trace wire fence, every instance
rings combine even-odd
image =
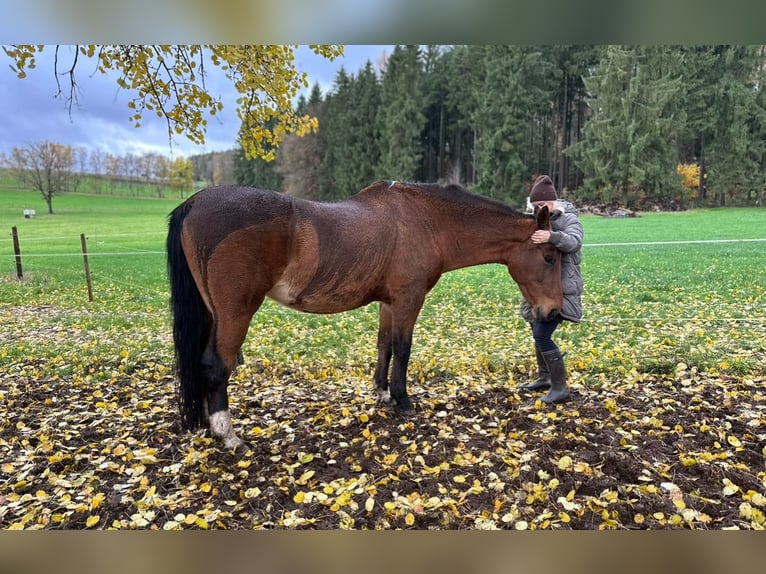
[[[743,324],[766,324],[766,316],[738,316],[716,317],[674,316],[612,316],[600,315],[593,317],[584,317],[581,323],[617,323],[660,323],[664,324],[687,323],[720,324],[728,323]],[[727,239],[625,242],[583,243],[583,249],[611,247],[677,246],[698,244],[703,245],[749,243],[766,243],[766,238],[753,238]],[[20,261],[50,259],[83,258],[84,252],[30,252],[16,253],[0,248],[0,259],[10,262],[10,270]],[[119,252],[113,249],[120,249],[120,245],[109,244],[110,251],[89,250],[86,258],[166,256],[165,250],[151,249],[138,249],[129,246]],[[138,238],[145,239],[150,236],[166,236],[164,232],[134,233],[100,234],[85,238],[100,241],[117,238]],[[135,287],[127,281],[99,270],[90,270],[91,276],[122,286],[127,290]],[[500,323],[510,321],[508,316],[461,316],[461,322],[477,322]],[[29,242],[73,240],[71,236],[26,236],[22,239],[25,245]],[[424,309],[418,318],[422,321],[442,322],[450,319]],[[276,313],[290,314],[296,311],[276,306],[271,312]],[[73,275],[82,273],[83,269],[73,267],[68,269]],[[141,317],[141,312],[132,312],[130,316]],[[34,265],[33,269],[38,272],[44,268]],[[151,317],[155,313],[145,313],[145,317]],[[587,292],[584,296],[586,308],[587,306]],[[56,271],[64,271],[60,267]]]
[[[628,242],[585,243],[581,245],[583,249],[606,247],[632,247],[688,245],[752,243],[761,243],[766,242],[766,238],[743,238],[739,239],[723,239],[687,240]],[[165,255],[165,250],[132,250],[134,251],[89,252],[89,256],[130,256],[153,255]],[[82,252],[51,252],[47,253],[24,253],[22,258],[37,257],[41,258],[50,257],[82,257]],[[102,239],[120,237],[146,237],[150,235],[165,235],[164,232],[142,234],[116,234],[92,236],[86,237],[90,239]],[[71,236],[46,237],[38,236],[36,237],[24,237],[24,243],[32,241],[71,240]],[[0,256],[13,256],[12,251],[4,255],[0,249]]]
[[[748,311],[728,304],[720,309],[726,316],[700,311],[699,316],[685,311],[682,306],[613,308],[586,290],[583,296],[583,306],[586,312],[579,328],[562,334],[562,346],[577,349],[582,344],[587,351],[580,352],[580,359],[590,351],[608,348],[599,358],[608,370],[622,359],[609,357],[611,342],[624,341],[633,351],[631,361],[645,369],[671,369],[677,364],[691,361],[696,365],[717,365],[723,361],[758,361],[765,351],[760,341],[766,340],[766,306],[755,304]],[[167,322],[171,321],[164,265],[165,250],[153,248],[155,238],[164,237],[164,231],[151,234],[134,233],[102,234],[88,237],[92,244],[87,256],[95,261],[91,268],[97,300],[117,294],[125,300],[145,297],[154,309],[144,311],[143,301],[120,307],[117,313],[105,309],[103,305],[47,306],[42,313],[34,313],[34,321],[55,325],[61,321],[79,321],[99,325],[114,318],[139,326],[152,324],[155,332],[158,317]],[[528,348],[518,348],[519,337],[529,330],[518,312],[482,315],[468,308],[456,313],[446,310],[429,298],[417,320],[418,338],[424,333],[436,334],[437,340],[455,340],[470,334],[478,337],[489,335],[499,341],[510,332],[508,344],[496,347],[496,354],[512,353],[515,358],[528,358]],[[31,273],[64,279],[62,283],[73,285],[83,277],[83,265],[74,262],[84,254],[76,251],[71,237],[36,237],[23,237],[23,245],[33,242],[22,258]],[[660,248],[691,245],[710,246],[724,244],[758,244],[766,242],[766,238],[724,239],[583,243],[583,250],[610,248],[629,250],[644,247]],[[132,269],[123,274],[106,271],[117,267],[103,264],[105,258],[146,258],[145,272],[154,276],[149,291],[138,293],[146,285],[137,285]],[[368,337],[356,337],[340,354],[348,360],[371,361],[374,353],[373,340],[375,329],[371,326]],[[260,311],[257,319],[265,324],[281,323],[302,313],[269,302]],[[344,341],[346,329],[333,324],[333,318],[321,319],[317,332],[331,331]],[[12,270],[16,255],[5,246],[0,246],[0,261],[8,262]],[[361,311],[364,324],[374,325],[377,321],[375,307]],[[657,341],[668,337],[668,342],[652,350],[641,342],[649,334]],[[707,333],[716,333],[715,351],[701,350]],[[602,369],[595,362],[581,368],[591,377],[598,376]],[[25,328],[28,317],[20,316],[14,319],[12,306],[6,318]],[[144,249],[131,244],[132,239],[148,240]],[[63,242],[50,250],[40,243],[52,241]],[[168,331],[160,329],[158,337],[169,340]],[[310,346],[301,351],[311,357]],[[36,252],[35,247],[43,247],[46,252]],[[350,328],[358,334],[359,324]],[[16,335],[10,332],[8,340],[12,341]],[[70,291],[62,291],[66,298]]]

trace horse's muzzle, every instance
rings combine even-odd
[[[554,308],[546,312],[546,311],[542,306],[537,306],[535,317],[537,321],[551,321],[557,319],[561,314],[560,309]]]

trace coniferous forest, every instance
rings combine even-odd
[[[766,47],[758,45],[676,46],[561,45],[545,46],[499,45],[396,46],[383,63],[368,62],[359,70],[340,69],[330,90],[323,94],[317,84],[296,103],[299,110],[319,118],[319,132],[300,138],[291,135],[280,145],[276,161],[248,160],[240,149],[234,153],[233,176],[238,183],[268,187],[304,197],[326,200],[348,197],[378,179],[459,183],[476,192],[521,206],[536,175],[549,173],[561,194],[576,201],[614,203],[630,207],[649,200],[679,207],[761,204],[766,188]]]

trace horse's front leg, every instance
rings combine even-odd
[[[398,332],[395,330],[392,340],[393,354],[393,361],[390,386],[390,395],[397,411],[403,414],[408,415],[414,414],[414,408],[408,395],[406,387],[407,371],[410,356],[412,341],[412,328],[408,331]]]
[[[388,381],[389,369],[393,351],[392,346],[392,310],[389,304],[381,302],[379,310],[379,327],[377,341],[377,364],[374,377],[374,381],[377,394],[379,401],[385,404],[391,404],[392,400]]]

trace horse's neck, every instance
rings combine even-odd
[[[486,216],[468,217],[458,219],[447,229],[443,229],[442,245],[445,259],[444,272],[466,267],[490,263],[507,263],[511,252],[523,242],[527,240],[534,230],[534,224],[532,220],[501,214],[490,214]]]

